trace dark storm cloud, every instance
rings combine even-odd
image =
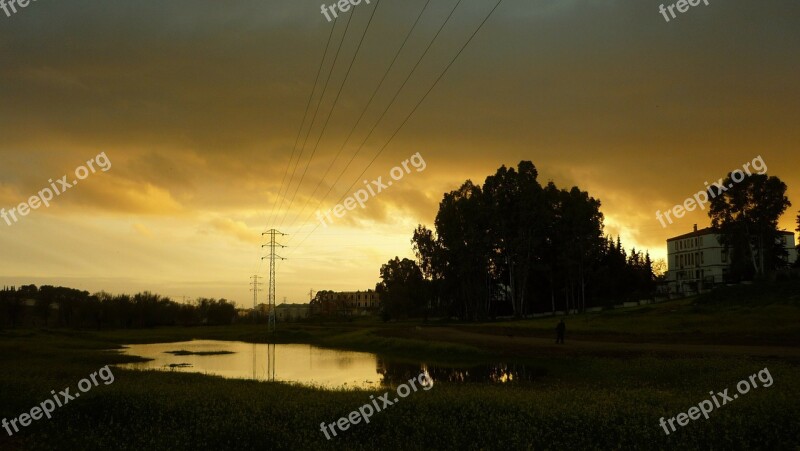
[[[795,1],[713,1],[665,24],[654,1],[505,1],[365,177],[383,173],[411,153],[421,150],[431,166],[423,175],[405,180],[403,188],[385,194],[363,218],[391,222],[389,211],[406,211],[430,223],[443,186],[453,190],[468,177],[479,183],[501,164],[514,165],[523,158],[535,161],[543,180],[554,179],[560,185],[577,184],[603,200],[605,213],[635,228],[652,226],[640,214],[655,205],[674,204],[695,190],[696,180],[715,177],[761,153],[788,184],[796,199],[800,180],[785,167],[797,167],[798,117],[799,29],[800,5]],[[65,173],[98,152],[106,150],[115,163],[106,188],[87,187],[61,206],[92,206],[100,210],[179,214],[194,210],[230,211],[267,209],[273,204],[292,151],[330,27],[319,12],[319,1],[110,1],[37,2],[12,18],[0,17],[0,117],[0,200],[9,205],[41,186],[43,179]],[[431,8],[342,156],[314,194],[314,190],[425,1],[382,1],[329,125],[297,196],[297,204],[315,206],[365,135],[455,2],[433,0]],[[492,1],[464,1],[398,100],[322,207],[331,207],[410,111],[492,6]],[[372,9],[363,5],[348,12],[352,24],[295,177],[298,181]],[[242,223],[217,222],[216,228],[242,234]],[[647,238],[656,246],[666,238],[657,231]],[[334,48],[345,26],[341,21],[334,34]]]

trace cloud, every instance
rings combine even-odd
[[[73,235],[93,237],[109,221],[119,221],[120,230],[146,242],[167,233],[187,239],[158,254],[160,273],[151,270],[147,254],[137,258],[140,279],[183,277],[185,246],[195,249],[198,223],[205,239],[220,237],[213,251],[198,249],[190,262],[217,262],[220,254],[236,247],[225,264],[232,267],[258,252],[259,231],[282,194],[286,197],[271,226],[308,230],[315,224],[298,224],[315,208],[329,209],[345,192],[381,148],[383,152],[362,178],[373,179],[420,150],[429,168],[413,174],[318,234],[352,229],[346,240],[333,237],[321,244],[363,243],[378,227],[391,229],[400,247],[407,248],[412,224],[432,225],[441,196],[469,179],[481,183],[501,165],[514,166],[522,159],[535,162],[543,183],[551,179],[564,188],[576,185],[602,201],[608,233],[622,233],[625,245],[664,250],[664,240],[708,219],[701,214],[663,231],[653,216],[656,208],[667,208],[759,154],[789,186],[789,198],[800,199],[798,128],[800,85],[796,84],[800,2],[784,0],[759,4],[733,0],[693,11],[666,25],[654,4],[634,1],[506,0],[397,135],[392,135],[487,11],[485,1],[464,2],[381,123],[375,123],[447,13],[448,3],[433,4],[350,141],[344,142],[424,2],[382,2],[323,135],[322,127],[355,48],[355,33],[364,30],[370,9],[357,9],[317,117],[311,121],[322,87],[317,86],[308,118],[303,118],[330,28],[313,0],[276,3],[248,0],[223,5],[210,0],[74,2],[38,3],[0,28],[2,102],[0,106],[0,206],[14,206],[103,150],[114,163],[110,172],[93,175],[60,197],[19,230],[35,222],[52,236],[60,218],[81,224]],[[320,280],[362,286],[388,258],[352,260],[362,268],[358,278],[320,266]],[[23,251],[13,267],[38,268],[46,258],[25,257]],[[301,271],[288,283],[299,295],[308,289]],[[98,244],[98,259],[114,251],[118,238]],[[220,269],[209,263],[196,277],[213,280]],[[345,172],[344,167],[374,124],[376,129]],[[314,236],[296,254],[314,255]],[[46,235],[30,232],[25,242],[39,242]],[[322,71],[324,77],[333,60],[331,52]],[[791,217],[780,224],[793,230]],[[342,178],[322,200],[338,175]]]
[[[240,221],[235,221],[228,218],[215,218],[209,222],[213,229],[224,234],[235,238],[243,242],[253,244],[258,244],[261,242],[261,238],[260,234],[249,227],[244,223]]]
[[[139,234],[144,237],[148,238],[152,238],[153,234],[151,230],[146,226],[140,223],[137,223],[133,225],[134,230]]]

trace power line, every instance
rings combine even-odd
[[[305,110],[298,132],[289,161],[287,163],[281,183],[279,186],[278,195],[274,200],[269,214],[267,218],[267,223],[265,227],[265,231],[271,222],[275,213],[275,208],[279,198],[281,199],[281,207],[284,199],[282,194],[284,183],[296,151],[300,136],[304,127],[313,98],[316,91],[319,80],[330,45],[337,21],[337,19],[334,19],[320,63]],[[261,259],[257,258],[256,270],[256,274],[260,268]],[[288,186],[286,191],[288,192]]]
[[[375,14],[380,4],[380,0],[378,0],[375,6],[372,10],[369,20],[366,26],[346,72],[345,76],[339,88],[333,103],[329,111],[322,129],[312,151],[311,155],[305,167],[299,183],[296,188],[295,195],[299,189],[316,152],[339,100],[344,87],[348,80],[353,66],[358,56],[363,43],[370,27]],[[299,216],[303,209],[301,209],[295,216],[292,222],[293,225]],[[306,205],[309,199],[306,198]]]
[[[287,163],[279,189],[278,195],[273,202],[272,208],[268,217],[267,224],[271,222],[273,218],[272,217],[275,211],[275,207],[278,201],[278,198],[282,198],[280,193],[281,193],[290,166],[296,152],[298,143],[307,118],[311,103],[313,99],[325,61],[335,28],[336,20],[334,21],[330,31],[322,58],[315,79],[305,110],[297,136],[294,144],[292,153],[288,162]]]
[[[370,162],[339,199],[338,203],[341,201],[380,155],[409,120],[428,96],[438,84],[454,63],[496,10],[503,0],[499,0],[480,24],[475,30],[470,37],[451,60],[439,76],[421,99],[417,103],[405,119],[390,137],[388,141],[381,147]],[[299,248],[312,233],[321,225],[318,222],[312,231],[307,234],[295,248]]]
[[[342,46],[346,37],[353,14],[350,14],[348,18],[345,29],[339,42],[335,56],[324,85],[322,93],[319,99],[309,128],[304,138],[300,153],[298,159],[295,163],[289,183],[287,186],[287,193],[291,186],[295,176],[297,167],[304,151],[307,141],[317,117],[329,83],[339,57]],[[290,208],[294,198],[294,194],[289,204],[286,211]],[[286,213],[285,211],[280,223],[282,224],[286,217]]]
[[[463,0],[458,0],[453,7],[445,20],[440,26],[436,33],[426,47],[423,53],[420,55],[415,64],[402,83],[387,106],[383,111],[355,152],[334,182],[330,186],[327,192],[318,203],[317,210],[339,181],[376,129],[395,102],[404,88],[415,72],[445,27],[452,17],[454,13]],[[307,222],[314,210],[312,210],[304,222]],[[310,233],[312,233],[319,226],[317,225]]]
[[[380,0],[378,0],[373,8],[368,22],[366,26],[346,72],[345,76],[339,88],[331,108],[329,111],[322,129],[312,151],[311,155],[305,167],[299,183],[296,188],[295,195],[299,189],[316,152],[339,100],[341,93],[349,78],[353,66],[358,56],[363,43],[373,20],[375,14],[380,4]],[[306,198],[306,204],[295,216],[292,222],[293,225],[307,204],[309,198]]]
[[[314,189],[310,197],[308,197],[292,225],[296,224],[296,220],[302,213],[308,205],[309,200],[314,196],[331,169],[335,164],[355,131],[371,105],[376,95],[384,83],[406,45],[413,32],[419,23],[431,0],[427,0],[424,6],[420,11],[413,25],[409,30],[405,37],[404,41],[395,54],[392,61],[380,81],[371,95],[366,105],[338,151],[330,166],[326,170]],[[301,224],[305,224],[313,213],[313,209],[311,213]],[[316,209],[323,203],[321,199]],[[342,171],[344,172],[348,168],[350,163]],[[332,184],[335,185],[339,178]]]

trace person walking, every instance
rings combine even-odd
[[[562,318],[556,327],[556,344],[561,343],[559,344],[564,344],[564,340],[565,330],[566,329],[565,324],[563,319]]]

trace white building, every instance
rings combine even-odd
[[[677,293],[690,294],[725,282],[731,262],[725,247],[720,241],[720,237],[713,229],[709,228],[698,230],[695,224],[693,232],[667,239],[668,260],[667,285],[670,293]],[[794,233],[781,231],[781,240],[788,253],[788,263],[793,263],[797,258]]]

